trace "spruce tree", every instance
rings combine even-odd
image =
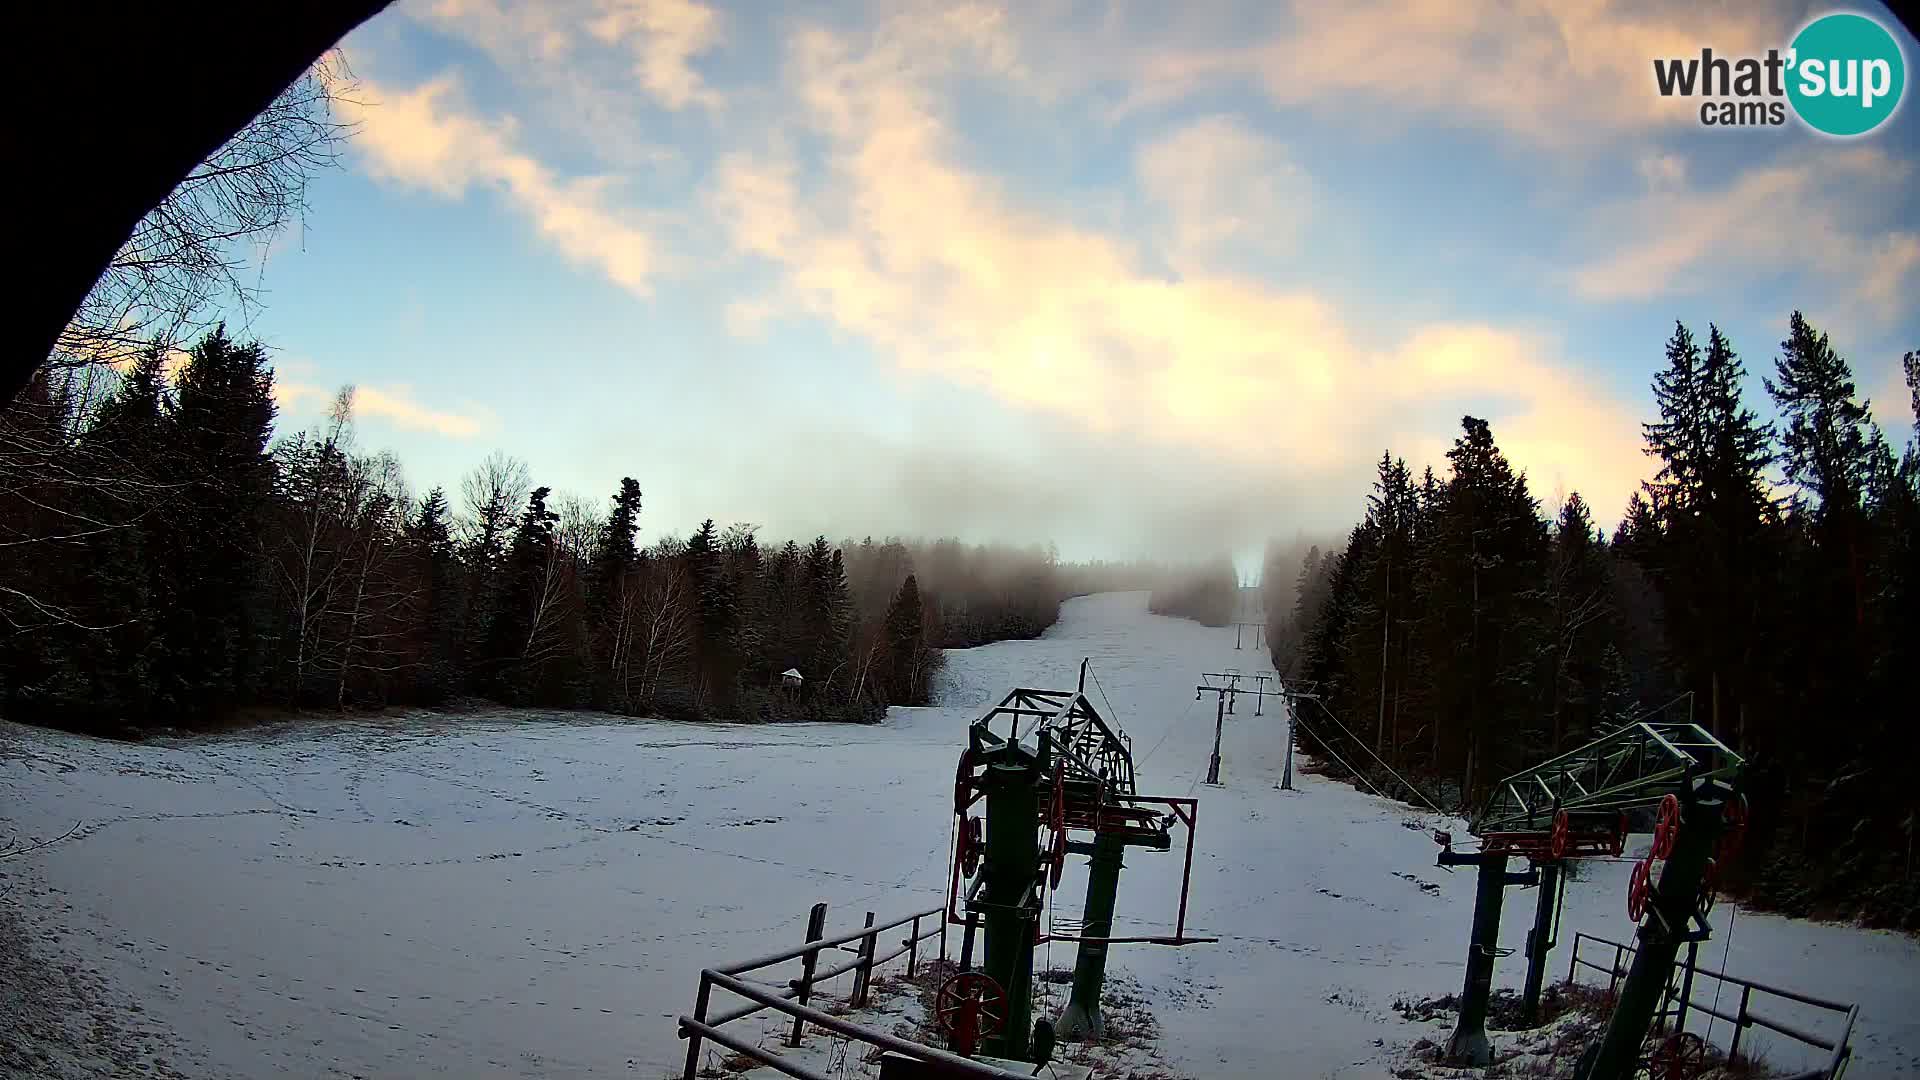
[[[543,686],[543,665],[551,658],[550,640],[553,630],[551,575],[556,554],[554,528],[559,516],[546,506],[551,489],[544,486],[533,489],[511,538],[504,569],[505,588],[488,636],[488,668],[493,691],[502,701],[525,705],[539,700]]]
[[[1604,717],[1599,698],[1608,676],[1603,664],[1611,611],[1610,580],[1601,545],[1586,504],[1577,491],[1565,500],[1555,523],[1543,592],[1551,634],[1542,638],[1543,679],[1550,716],[1548,754],[1554,754],[1586,741]]]
[[[415,681],[421,701],[432,704],[444,701],[462,684],[461,659],[462,627],[466,616],[461,577],[452,537],[451,510],[443,488],[436,486],[423,498],[408,524],[407,535],[415,550],[426,595],[421,606],[424,620],[419,671]]]
[[[888,701],[895,704],[918,705],[926,703],[927,653],[923,607],[916,576],[909,573],[888,605],[883,624],[887,663],[886,686]]]
[[[1787,479],[1816,497],[1820,517],[1847,516],[1857,512],[1868,473],[1874,433],[1868,400],[1855,400],[1856,390],[1850,365],[1832,347],[1827,334],[1816,330],[1795,310],[1775,368],[1775,378],[1764,381],[1788,424],[1782,435],[1784,469]]]
[[[1704,453],[1705,395],[1702,383],[1700,351],[1689,328],[1678,322],[1666,346],[1666,367],[1654,376],[1653,393],[1660,415],[1659,421],[1642,424],[1647,453],[1661,461],[1654,480],[1644,485],[1655,512],[1665,521],[1686,505],[1697,488],[1699,471]]]
[[[694,602],[694,660],[701,700],[707,709],[726,710],[733,704],[739,670],[739,610],[732,580],[714,521],[709,517],[688,541],[685,556]]]
[[[624,709],[630,705],[627,687],[635,629],[631,623],[632,607],[630,594],[636,587],[635,575],[641,558],[635,545],[642,496],[636,480],[624,477],[605,521],[600,524],[595,536],[585,583],[585,599],[589,641],[594,660],[594,699],[604,707]]]
[[[269,629],[267,581],[258,540],[274,474],[266,450],[275,413],[271,370],[258,343],[237,344],[221,325],[197,342],[178,381],[164,436],[176,448],[162,463],[167,484],[177,493],[163,512],[155,566],[155,611],[168,662],[158,669],[156,704],[190,723],[214,718],[253,698],[265,680],[263,645]]]

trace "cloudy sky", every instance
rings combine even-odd
[[[484,0],[406,0],[347,39],[359,128],[343,165],[316,184],[306,228],[276,247],[263,271],[267,306],[251,325],[277,353],[286,431],[312,421],[337,385],[359,385],[363,440],[401,453],[417,487],[447,484],[496,447],[529,460],[539,483],[600,498],[631,473],[646,492],[646,534],[685,533],[703,517],[761,523],[769,535],[904,533],[1057,543],[1069,558],[1253,547],[1266,535],[1341,529],[1358,515],[1373,460],[1388,446],[1416,465],[1438,461],[1464,412],[1484,416],[1547,503],[1576,488],[1610,521],[1647,468],[1638,429],[1672,321],[1721,324],[1755,371],[1754,399],[1795,306],[1833,334],[1893,435],[1910,431],[1898,356],[1920,345],[1920,111],[1910,102],[1878,132],[1842,143],[1801,128],[1704,130],[1693,105],[1654,93],[1651,58],[1783,48],[1812,9],[1685,4],[1392,2],[707,4],[693,0],[510,4]]]

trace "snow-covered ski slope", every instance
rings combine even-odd
[[[527,715],[293,726],[220,738],[117,745],[9,727],[0,736],[0,833],[70,839],[0,865],[9,890],[34,878],[58,891],[33,901],[69,932],[61,944],[142,1003],[149,1020],[177,1031],[198,1076],[664,1076],[680,1061],[672,1019],[690,1006],[698,968],[798,941],[810,903],[830,902],[830,929],[935,904],[943,892],[953,772],[966,724],[1013,685],[1071,687],[1083,655],[1134,743],[1143,792],[1201,797],[1189,929],[1223,937],[1218,945],[1116,947],[1113,962],[1159,996],[1167,1059],[1198,1077],[1387,1076],[1410,1041],[1436,1031],[1396,1017],[1392,1000],[1458,990],[1474,882],[1434,867],[1433,817],[1305,775],[1294,792],[1275,791],[1283,745],[1278,708],[1256,718],[1248,701],[1226,722],[1223,788],[1200,785],[1210,747],[1214,699],[1193,700],[1200,671],[1268,667],[1261,653],[1234,650],[1232,633],[1149,615],[1137,592],[1071,600],[1046,638],[951,653],[939,708],[895,711],[884,726],[707,726]],[[1901,936],[1732,912],[1723,905],[1706,957],[1737,973],[1864,1005],[1853,1076],[1920,1076],[1920,945]],[[1625,865],[1595,865],[1571,888],[1552,977],[1563,977],[1573,929],[1626,939]],[[1173,919],[1181,856],[1130,851],[1116,932],[1166,932]],[[1532,893],[1509,892],[1503,945],[1518,947],[1531,914]],[[1075,916],[1084,881],[1072,859],[1056,911]],[[1524,963],[1518,952],[1500,963],[1499,985],[1518,987]],[[1787,1044],[1772,1042],[1775,1064],[1800,1060]],[[1070,966],[1070,946],[1053,945],[1050,962]]]

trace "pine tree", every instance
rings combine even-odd
[[[755,699],[760,700],[771,685],[773,669],[768,667],[766,640],[767,603],[763,592],[764,560],[752,525],[735,524],[721,538],[727,587],[736,609],[736,664],[747,686],[751,688]]]
[[[164,533],[165,512],[176,496],[163,463],[174,450],[167,436],[171,403],[161,352],[150,348],[138,358],[81,436],[76,452],[80,462],[102,477],[113,476],[117,482],[92,485],[81,499],[87,517],[109,528],[88,538],[77,566],[85,569],[72,583],[86,598],[77,602],[89,612],[86,622],[103,630],[69,636],[60,647],[74,671],[91,674],[83,699],[103,727],[108,721],[138,728],[150,721],[155,669],[165,661],[164,642],[155,634],[155,576],[171,570],[154,564]]]
[[[619,583],[636,567],[639,557],[635,542],[638,532],[642,495],[635,478],[623,477],[607,520],[601,525],[595,540],[592,571],[589,580],[589,604],[598,619],[605,621]]]
[[[220,325],[192,347],[190,362],[179,377],[165,437],[176,448],[161,465],[177,496],[163,513],[163,535],[156,544],[154,604],[167,660],[158,670],[156,706],[188,718],[218,716],[255,697],[265,678],[263,646],[268,630],[266,574],[257,540],[271,493],[273,470],[266,449],[275,413],[271,370],[258,343],[239,344],[228,338]]]
[[[1601,544],[1588,509],[1578,492],[1570,493],[1555,523],[1543,592],[1551,635],[1542,638],[1544,673],[1550,719],[1549,755],[1586,742],[1604,717],[1598,699],[1607,677],[1602,658],[1609,645],[1605,635],[1611,610],[1610,582]]]
[[[802,556],[803,612],[800,620],[807,656],[801,669],[808,677],[809,694],[817,712],[827,707],[832,696],[845,693],[852,681],[847,672],[852,621],[851,600],[841,553],[822,536],[817,536]]]
[[[1668,577],[1667,584],[1678,602],[1688,608],[1692,650],[1706,674],[1707,725],[1716,735],[1732,738],[1747,705],[1764,696],[1756,682],[1766,590],[1761,587],[1767,540],[1764,534],[1771,511],[1763,473],[1771,462],[1772,433],[1743,402],[1745,366],[1717,326],[1712,326],[1701,374],[1703,452],[1692,502],[1695,510],[1669,538],[1678,549],[1668,560],[1685,571]]]
[[[1442,681],[1440,693],[1446,709],[1464,720],[1465,746],[1458,749],[1461,787],[1471,798],[1490,780],[1527,762],[1538,738],[1527,671],[1532,666],[1540,619],[1534,592],[1547,547],[1546,526],[1521,474],[1516,473],[1498,447],[1487,421],[1469,416],[1462,419],[1463,432],[1447,455],[1452,467],[1426,568],[1430,576],[1429,602],[1442,613],[1434,629],[1451,636],[1461,654],[1457,676]]]
[[[636,480],[624,477],[607,518],[599,527],[593,543],[592,563],[588,571],[585,597],[595,676],[595,700],[604,707],[624,709],[632,705],[629,688],[637,627],[635,623],[636,576],[641,557],[635,545],[642,496]]]
[[[1709,343],[1700,372],[1703,446],[1699,473],[1699,496],[1707,515],[1715,519],[1723,531],[1733,534],[1757,524],[1761,506],[1766,504],[1764,473],[1773,460],[1773,433],[1744,402],[1745,365],[1716,325],[1710,325]]]
[[[699,699],[704,709],[728,710],[733,702],[739,670],[739,613],[737,599],[713,519],[706,519],[688,542],[685,556],[694,597],[694,658]]]
[[[930,644],[926,636],[925,614],[916,576],[909,573],[890,603],[883,622],[888,671],[886,681],[889,703],[909,705],[923,705],[929,703],[929,682],[940,655]]]
[[[1797,310],[1791,317],[1788,337],[1781,343],[1782,354],[1776,361],[1776,378],[1764,382],[1788,422],[1782,437],[1786,478],[1818,499],[1818,512],[1823,518],[1856,514],[1866,483],[1874,434],[1868,401],[1855,401],[1856,390],[1850,365],[1832,348],[1827,335],[1814,329]]]
[[[441,703],[456,691],[462,680],[460,671],[462,628],[466,616],[461,577],[452,537],[451,509],[443,489],[436,486],[422,499],[407,527],[408,539],[415,549],[426,594],[421,607],[424,619],[419,666],[415,679],[419,699],[428,704]]]
[[[1676,321],[1675,332],[1666,345],[1666,368],[1655,375],[1652,389],[1662,419],[1643,425],[1647,453],[1661,461],[1654,480],[1644,485],[1656,514],[1665,521],[1687,504],[1696,487],[1705,450],[1704,415],[1706,404],[1702,381],[1700,351],[1689,329]]]
[[[546,505],[552,489],[542,486],[531,491],[508,548],[504,573],[506,583],[501,604],[487,637],[488,669],[492,691],[504,702],[527,704],[537,701],[545,687],[543,665],[556,658],[558,586],[554,578],[557,555],[554,528],[559,516]]]
[[[1355,686],[1371,686],[1363,697],[1372,703],[1374,722],[1373,752],[1391,761],[1396,753],[1399,715],[1397,688],[1404,674],[1404,626],[1411,597],[1409,585],[1412,575],[1411,545],[1418,498],[1406,462],[1384,451],[1376,467],[1376,480],[1368,502],[1366,525],[1377,537],[1374,554],[1361,569],[1369,638],[1361,640],[1359,627],[1347,650],[1356,663]],[[1369,680],[1357,668],[1361,665],[1378,676]]]
[[[1776,361],[1776,378],[1764,382],[1788,424],[1782,436],[1784,470],[1788,480],[1813,496],[1812,523],[1828,588],[1852,598],[1852,627],[1831,626],[1827,629],[1851,644],[1852,635],[1864,627],[1869,588],[1863,500],[1873,471],[1874,447],[1881,437],[1870,418],[1870,402],[1855,400],[1856,389],[1849,364],[1833,350],[1826,333],[1817,332],[1797,310],[1791,317],[1788,337],[1781,343],[1782,354]]]

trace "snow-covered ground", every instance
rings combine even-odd
[[[951,653],[939,708],[896,710],[883,726],[710,726],[527,714],[288,726],[226,737],[121,745],[0,727],[0,836],[71,838],[0,863],[0,886],[65,934],[59,944],[176,1034],[200,1076],[665,1076],[683,1054],[672,1020],[690,1006],[699,967],[797,942],[812,901],[830,903],[830,930],[938,903],[945,883],[952,775],[967,723],[1014,685],[1071,687],[1082,655],[1134,742],[1143,792],[1201,796],[1189,929],[1224,938],[1218,945],[1116,947],[1112,963],[1158,999],[1165,1060],[1193,1076],[1387,1076],[1411,1042],[1437,1028],[1400,1019],[1391,1002],[1458,990],[1473,892],[1472,877],[1435,868],[1430,816],[1306,775],[1293,793],[1275,790],[1283,747],[1279,709],[1256,718],[1247,702],[1226,723],[1223,787],[1200,786],[1210,748],[1214,699],[1193,700],[1199,672],[1267,667],[1260,653],[1234,650],[1232,633],[1146,614],[1143,593],[1075,599],[1046,638]],[[1853,1076],[1920,1076],[1920,944],[1902,936],[1739,913],[1722,908],[1704,957],[1728,971],[1863,1005]],[[1116,933],[1170,929],[1180,874],[1180,853],[1129,853]],[[1569,888],[1557,979],[1576,928],[1625,941],[1625,863],[1594,865]],[[1531,915],[1532,893],[1509,893],[1502,945],[1518,946]],[[1057,911],[1074,915],[1083,880],[1071,860]],[[1499,986],[1517,986],[1525,964],[1518,951],[1499,966]],[[1801,1060],[1783,1039],[1765,1044],[1774,1064]],[[1050,963],[1071,966],[1069,947],[1054,945]],[[1821,1022],[1780,1008],[1779,1019]]]

